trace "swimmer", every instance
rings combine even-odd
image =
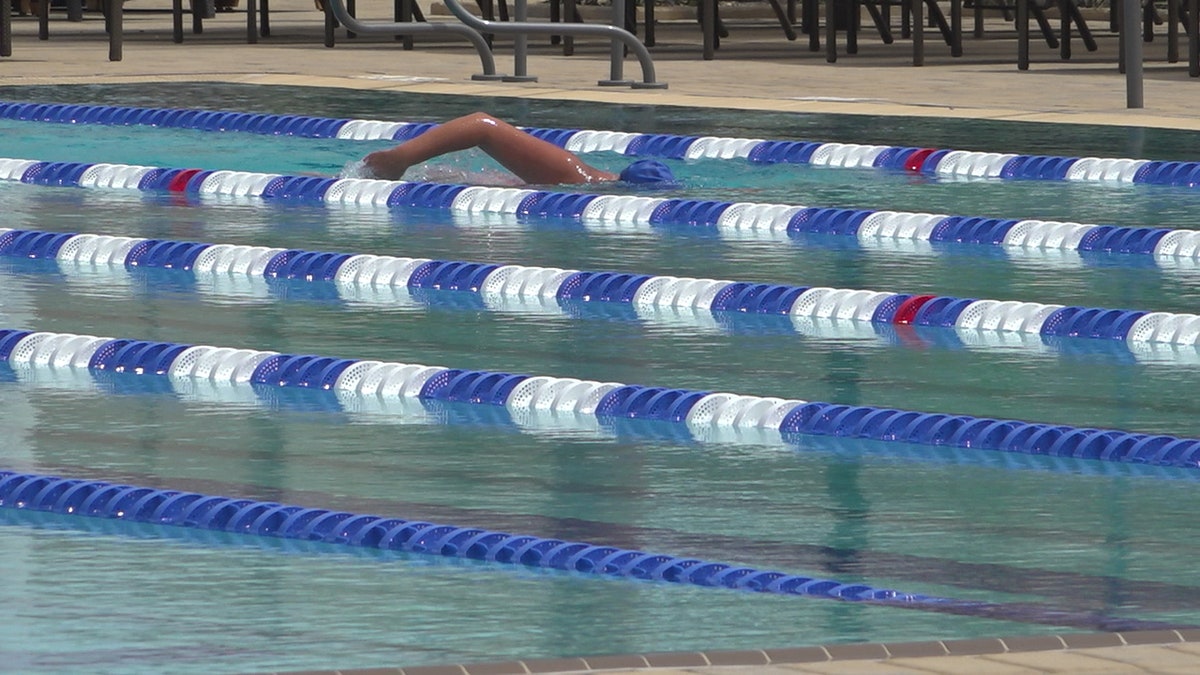
[[[436,126],[418,136],[392,148],[368,154],[363,161],[376,178],[398,181],[409,168],[446,153],[478,147],[526,183],[539,185],[596,183],[620,181],[644,184],[673,184],[675,180],[669,169],[659,162],[648,160],[637,161],[618,174],[588,165],[571,152],[526,133],[486,113],[473,113]]]

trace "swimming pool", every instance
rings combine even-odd
[[[4,468],[457,524],[729,562],[998,606],[1001,618],[623,580],[514,567],[0,509],[7,601],[23,619],[0,628],[0,651],[24,670],[70,670],[82,663],[113,671],[222,671],[462,662],[525,657],[1049,633],[1196,621],[1189,541],[1192,471],[803,435],[790,445],[690,440],[663,424],[633,423],[588,429],[531,427],[451,403],[403,415],[346,409],[324,392],[278,390],[273,395],[217,396],[154,386],[135,376],[63,378],[8,368],[0,389],[6,403]],[[891,336],[801,332],[766,317],[736,316],[702,325],[585,308],[576,313],[496,311],[455,292],[433,291],[408,304],[345,296],[299,281],[220,288],[164,270],[108,270],[2,257],[4,326],[624,382],[1197,436],[1195,406],[1184,394],[1194,365],[1185,358],[1149,358],[1096,341],[1088,347],[955,344],[925,330]],[[1188,312],[1195,308],[1194,267],[1105,255],[1059,259],[956,247],[874,250],[831,237],[729,238],[685,228],[595,230],[564,220],[526,221],[494,215],[466,220],[431,210],[344,208],[0,183],[6,227],[699,277]],[[919,180],[899,174],[696,162],[687,166],[690,196],[1189,228],[1190,192],[1176,188]],[[149,129],[111,129],[11,122],[4,126],[4,156],[289,172],[333,172],[372,144]],[[739,115],[736,124],[688,118],[700,134],[988,147],[974,126],[864,123],[836,118]],[[426,120],[484,107],[531,124],[566,125],[546,112],[490,101],[394,100],[375,93],[336,101],[281,89],[266,101],[237,88],[205,98],[205,106],[265,110],[297,104],[310,114]],[[1087,129],[1096,146],[1066,146],[1059,132],[1021,126],[999,149],[1188,159],[1195,140],[1190,136]],[[613,109],[571,126],[654,130],[667,127],[675,111]],[[134,91],[22,90],[20,98],[164,104]]]

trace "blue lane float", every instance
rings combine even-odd
[[[1000,452],[953,446],[934,447],[841,436],[789,436],[787,441],[777,432],[752,434],[743,429],[712,427],[700,431],[683,424],[663,424],[650,419],[612,418],[589,425],[579,416],[509,414],[508,407],[451,403],[430,399],[366,397],[303,387],[237,387],[162,377],[129,377],[109,371],[65,370],[60,367],[34,370],[0,364],[0,381],[18,381],[32,387],[68,390],[74,392],[102,392],[136,396],[162,394],[211,405],[259,406],[276,413],[348,415],[358,423],[400,425],[453,425],[485,426],[531,434],[550,432],[606,441],[616,438],[687,444],[736,443],[831,455],[858,462],[865,458],[882,457],[918,464],[959,465],[1009,471],[1033,471],[1046,473],[1165,480],[1200,480],[1200,472],[1164,465],[1095,461],[1064,456]]]
[[[815,331],[818,323],[845,324],[847,328],[909,326],[954,331],[975,344],[986,345],[992,335],[1039,338],[1042,344],[1060,344],[1062,339],[1091,339],[1121,343],[1135,352],[1187,360],[1175,347],[1196,347],[1200,341],[1200,315],[873,291],[674,277],[622,272],[569,270],[553,268],[206,243],[98,235],[0,229],[0,256],[56,260],[63,264],[84,264],[115,269],[160,269],[192,274],[195,279],[223,277],[253,281],[293,280],[333,284],[340,294],[360,295],[386,289],[403,289],[410,296],[421,296],[422,291],[455,291],[477,295],[479,308],[538,312],[553,309],[570,316],[580,305],[604,303],[633,308],[634,314],[650,320],[661,311],[678,318],[691,314],[701,324],[705,315],[718,322],[723,314],[777,316],[791,321],[795,329]]]
[[[757,444],[772,436],[781,442],[799,442],[802,435],[826,436],[1193,469],[1200,467],[1200,439],[999,419],[734,394],[563,378],[228,348],[11,329],[0,330],[0,357],[14,369],[100,376],[136,376],[173,385],[211,387],[252,392],[293,389],[332,392],[351,401],[403,401],[480,406],[525,419],[548,415],[558,427],[587,429],[621,424],[622,420],[653,421],[680,428],[697,437],[730,437]]]
[[[1030,219],[1023,220],[921,213],[828,208],[764,203],[740,203],[633,195],[561,193],[540,190],[362,179],[340,179],[219,170],[184,169],[112,164],[55,163],[20,159],[0,159],[0,179],[40,185],[127,189],[188,194],[203,198],[248,198],[295,203],[388,208],[423,208],[462,213],[504,214],[520,220],[569,219],[603,230],[629,228],[682,227],[710,229],[735,236],[774,239],[812,235],[849,237],[868,247],[891,243],[902,246],[918,242],[934,246],[960,244],[996,247],[1008,250],[1074,252],[1084,255],[1136,255],[1159,262],[1200,262],[1200,230],[1115,226]]]
[[[958,178],[1095,181],[1193,187],[1200,182],[1200,162],[1156,161],[1140,159],[1048,156],[896,146],[631,133],[599,130],[526,128],[527,133],[574,152],[612,151],[631,156],[676,159],[740,159],[759,164],[793,163],[827,167],[887,169]],[[297,137],[405,141],[437,125],[430,122],[406,122],[184,109],[144,108],[121,106],[0,102],[0,119],[75,124],[177,128],[214,132],[239,132]]]
[[[460,526],[170,490],[110,483],[104,481],[0,471],[0,507],[247,535],[458,558],[549,569],[582,574],[776,594],[893,604],[966,604],[942,598],[870,586],[643,551]]]

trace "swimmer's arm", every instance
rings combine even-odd
[[[437,126],[414,138],[393,148],[368,154],[364,161],[378,178],[399,179],[409,167],[446,153],[478,147],[526,182],[536,184],[581,183],[617,180],[616,174],[590,167],[573,154],[550,143],[534,137],[504,122],[484,113],[475,113]]]

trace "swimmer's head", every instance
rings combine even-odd
[[[626,183],[646,187],[671,187],[677,185],[677,181],[669,168],[661,162],[650,160],[641,160],[633,162],[619,173],[619,180]]]

